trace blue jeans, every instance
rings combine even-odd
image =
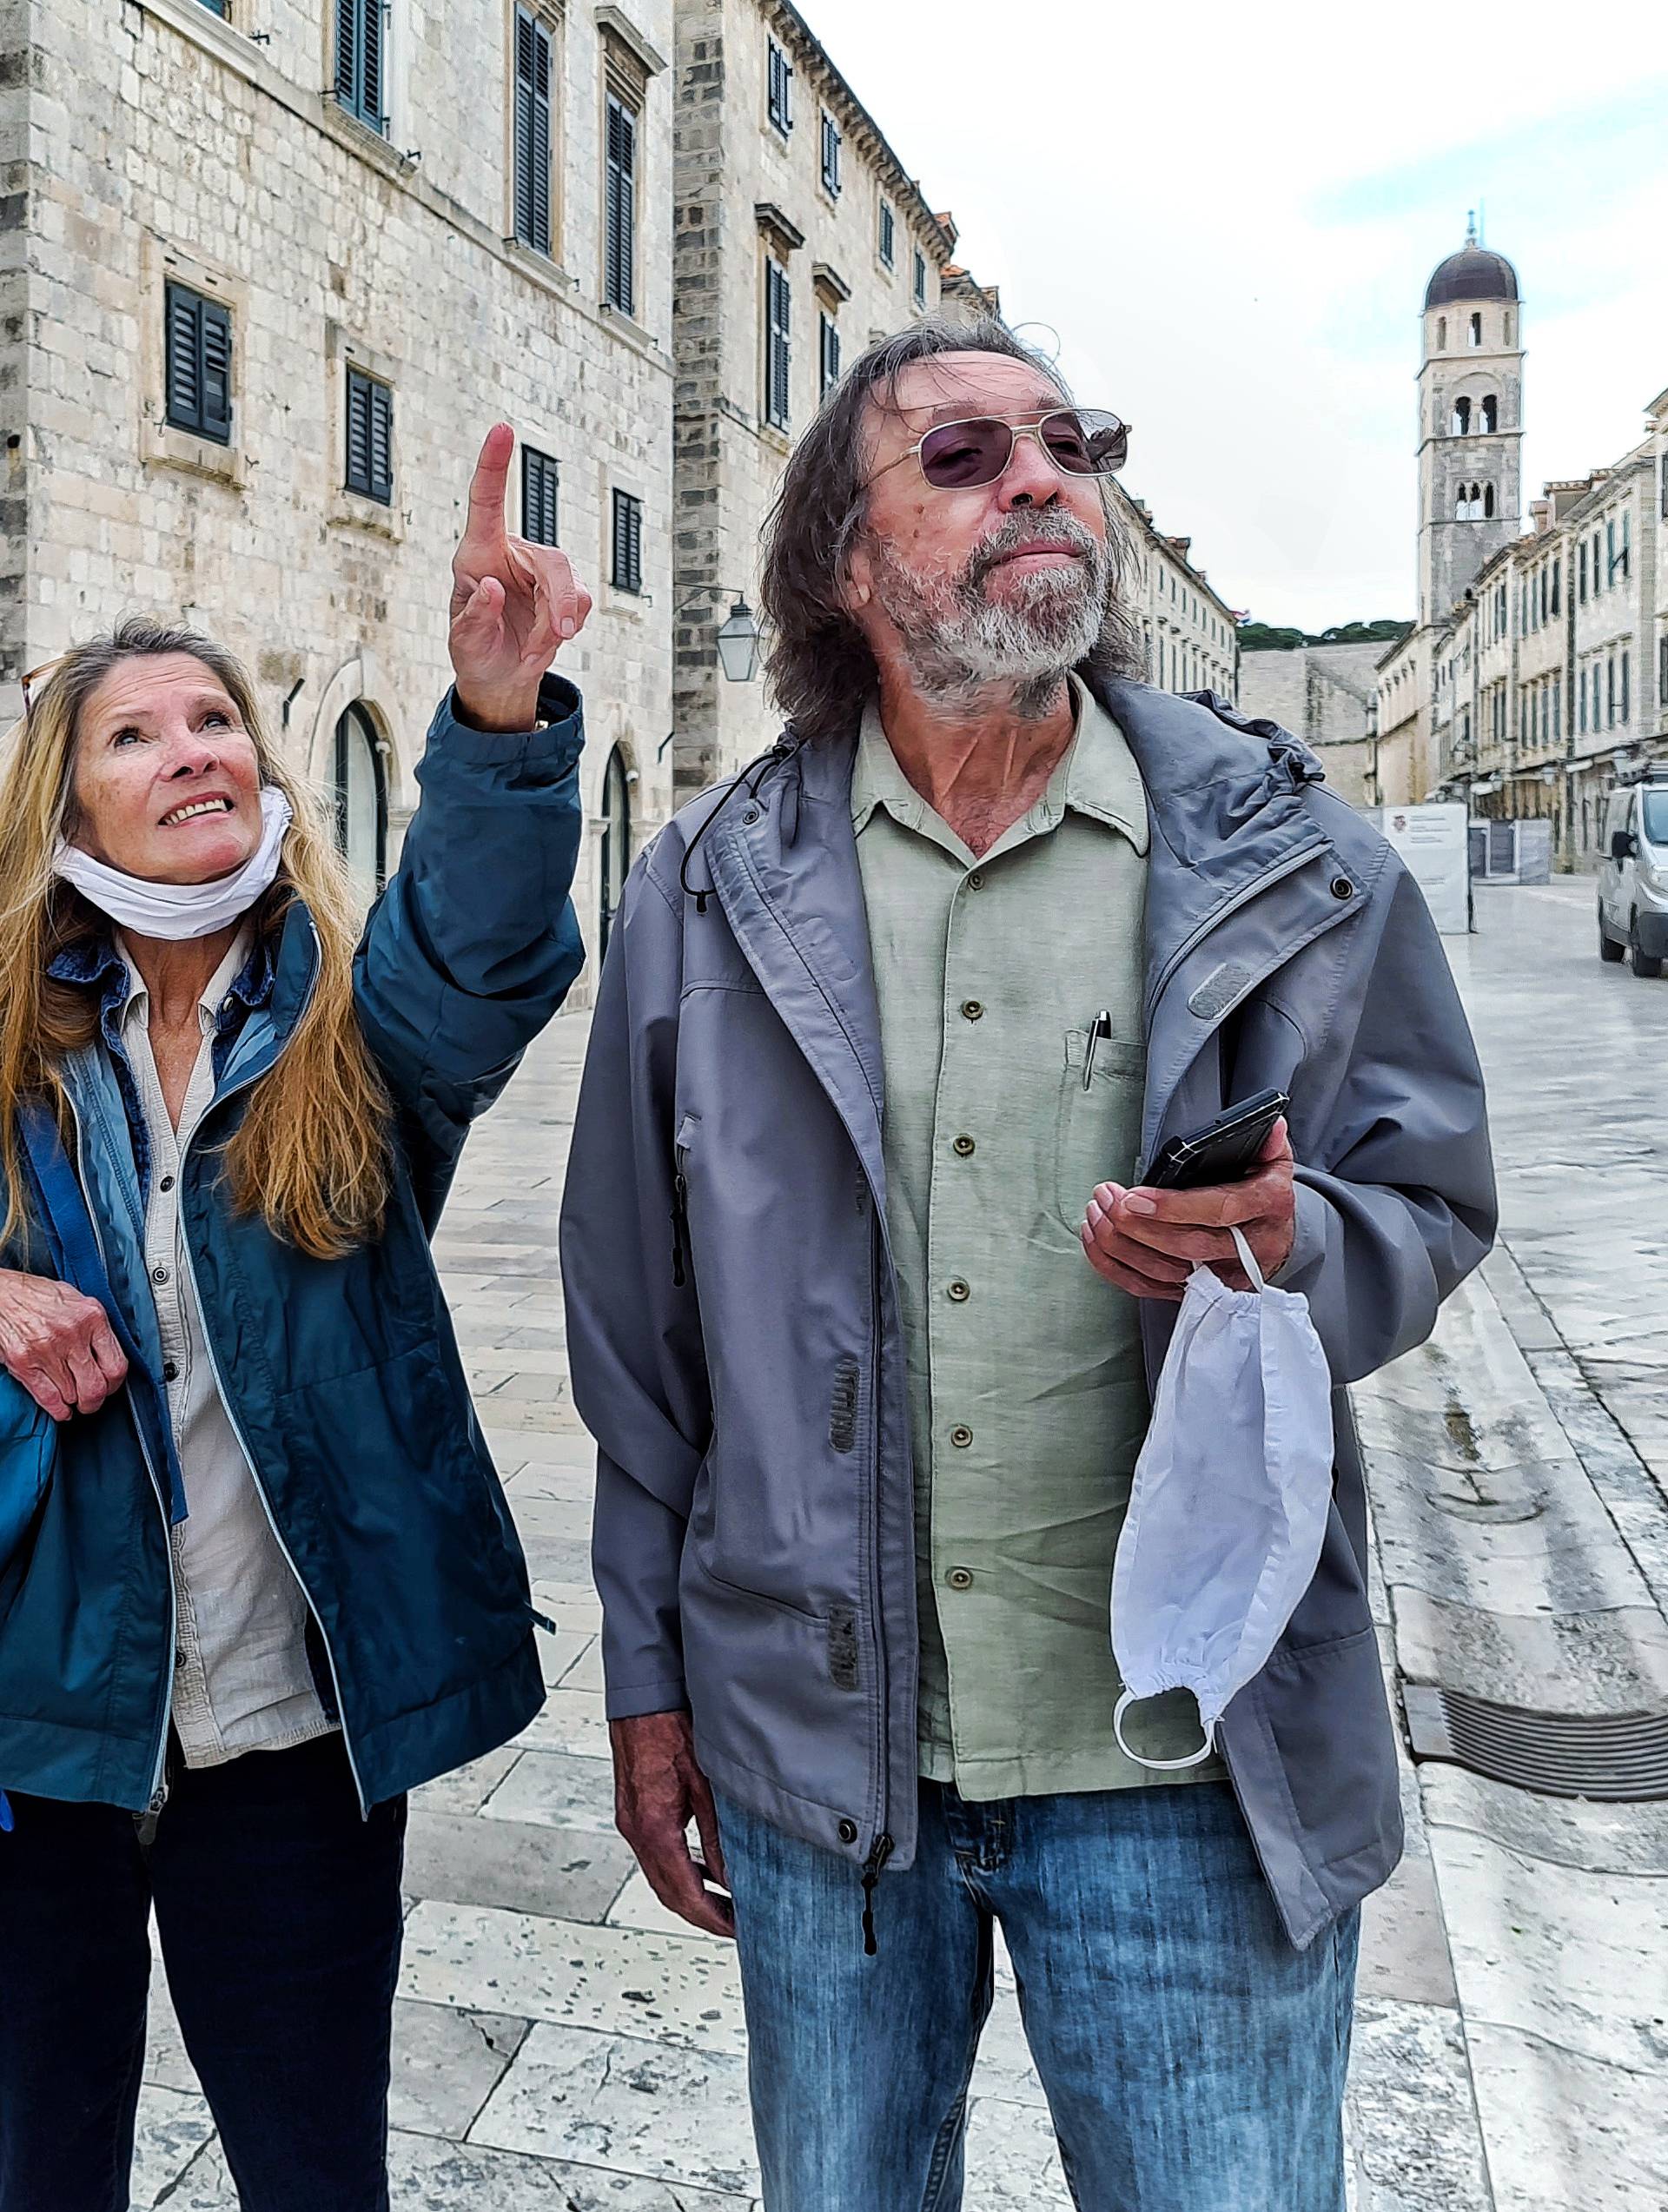
[[[882,1876],[874,1904],[878,1955],[864,1956],[857,1874],[843,1862],[721,1799],[719,1821],[735,1904],[765,2212],[953,2212],[961,2204],[967,2087],[992,1993],[992,1927],[1000,1923],[1015,1966],[1024,2029],[1047,2096],[1073,2199],[1083,2212],[1341,2212],[1345,2203],[1341,2115],[1353,2003],[1358,1914],[1295,1952],[1282,1931],[1229,1785],[1204,1783],[967,1804],[952,1788],[922,1785],[920,1856],[908,1872]]]
[[[15,1831],[0,1834],[0,2212],[125,2212],[145,2043],[153,1907],[180,2027],[215,2118],[244,2212],[387,2212],[386,2144],[391,2017],[400,1942],[404,1798],[377,1805],[363,1821],[339,1735],[287,1751],[249,1752],[220,1767],[178,1772],[152,1838],[142,1844],[133,1814],[110,1807],[14,1797]]]

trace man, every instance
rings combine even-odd
[[[1393,1744],[1368,1606],[1362,1473],[1341,1387],[1417,1343],[1493,1234],[1493,1201],[1479,1070],[1439,943],[1418,893],[1378,834],[1319,788],[1313,758],[1279,731],[1144,685],[1105,474],[1122,460],[1122,425],[1069,405],[1055,374],[1005,332],[924,323],[864,355],[831,395],[789,465],[765,560],[774,681],[792,726],[765,762],[683,812],[637,864],[605,969],[568,1176],[564,1243],[575,1399],[600,1448],[594,1540],[621,1825],[660,1897],[698,1928],[738,1934],[769,2212],[913,2212],[960,2203],[964,2103],[1001,1923],[1074,2194],[1086,2212],[1340,2212],[1340,2117],[1360,1900],[1391,1872],[1401,1843]],[[1161,1772],[1119,1752],[1107,1607],[1116,1536],[1179,1296],[1196,1261],[1240,1284],[1232,1224],[1266,1274],[1308,1296],[1338,1388],[1335,1496],[1319,1569],[1268,1667],[1231,1702],[1208,1762]],[[1159,1145],[1268,1084],[1291,1094],[1291,1115],[1241,1183],[1181,1195],[1139,1187]],[[1200,1742],[1196,1707],[1178,1692],[1131,1716],[1143,1758],[1186,1758]]]

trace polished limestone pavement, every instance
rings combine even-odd
[[[586,1023],[560,1017],[470,1142],[438,1246],[461,1339],[554,1637],[543,1639],[550,1702],[520,1741],[418,1794],[412,1811],[407,1930],[393,2089],[394,2204],[433,2212],[740,2212],[757,2190],[745,2112],[744,2029],[730,1951],[663,1913],[614,1832],[587,1546],[590,1454],[566,1389],[556,1247],[559,1195]],[[1373,1588],[1392,1690],[1438,1681],[1462,1661],[1479,1680],[1541,1680],[1536,1621],[1582,1619],[1598,1640],[1583,1679],[1598,1699],[1650,1659],[1668,1563],[1661,1485],[1668,1445],[1668,1249],[1660,1071],[1668,1057],[1668,990],[1597,963],[1585,885],[1479,892],[1480,934],[1453,953],[1490,1068],[1506,1207],[1507,1248],[1446,1318],[1436,1342],[1361,1394],[1360,1419],[1372,1448],[1379,1554]],[[1667,2039],[1644,1961],[1668,1891],[1651,1819],[1507,1791],[1442,1762],[1404,1768],[1410,1848],[1401,1870],[1367,1910],[1349,2117],[1357,2212],[1517,2212],[1532,2205],[1661,2212],[1668,2186],[1632,2178],[1650,2112],[1662,2109]],[[967,2200],[970,2212],[1069,2205],[1006,1977],[974,2080]],[[235,2202],[159,1980],[134,2202],[177,2212],[228,2212]],[[1528,1504],[1493,1513],[1479,1502],[1478,1478],[1509,1469]]]

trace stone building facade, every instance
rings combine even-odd
[[[1374,720],[1381,644],[1316,646],[1244,653],[1241,660],[1239,704],[1245,713],[1274,720],[1310,745],[1325,765],[1329,788],[1354,805],[1378,804]]]
[[[1145,502],[1128,493],[1120,480],[1114,480],[1115,498],[1129,534],[1135,563],[1135,593],[1141,618],[1148,679],[1159,687],[1180,692],[1209,688],[1233,704],[1239,697],[1238,616],[1209,583],[1206,573],[1190,560],[1191,539],[1165,535],[1157,527]]]
[[[1562,866],[1589,867],[1598,858],[1606,795],[1613,784],[1668,752],[1668,392],[1650,404],[1644,440],[1614,466],[1543,487],[1526,533],[1519,521],[1517,443],[1523,422],[1522,310],[1512,264],[1479,247],[1474,236],[1433,274],[1426,301],[1420,387],[1420,625],[1377,664],[1378,749],[1381,798],[1394,805],[1436,794],[1466,797],[1485,819],[1549,818]]]
[[[397,851],[428,717],[446,683],[447,571],[481,434],[499,417],[513,422],[535,460],[512,471],[511,527],[521,527],[524,486],[598,599],[592,626],[564,661],[586,688],[590,739],[582,773],[590,830],[576,896],[592,948],[628,848],[670,810],[670,765],[657,755],[671,716],[672,407],[672,0],[561,7],[552,0],[387,0],[366,47],[364,0],[66,0],[33,8],[6,0],[0,29],[0,134],[6,163],[0,345],[8,469],[1,677],[15,711],[18,673],[133,609],[185,616],[242,655],[294,758],[341,787],[354,859],[367,884]],[[621,564],[619,517],[636,515]]]

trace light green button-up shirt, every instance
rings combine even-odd
[[[1118,1751],[1111,1721],[1121,1684],[1109,1641],[1112,1561],[1148,1414],[1135,1302],[1094,1275],[1077,1236],[1095,1184],[1131,1179],[1137,1167],[1144,1069],[1141,994],[1148,817],[1140,774],[1117,725],[1074,681],[1077,734],[1042,798],[979,858],[904,777],[872,703],[863,721],[851,796],[883,1046],[887,1215],[908,1354],[921,1626],[920,1772],[975,1800],[1224,1777],[1217,1759],[1174,1774],[1149,1772]],[[1134,1709],[1128,1737],[1152,1757],[1180,1757],[1201,1740],[1195,1700],[1183,1692]],[[1085,1068],[1090,1034],[1103,1012],[1109,1025]]]

